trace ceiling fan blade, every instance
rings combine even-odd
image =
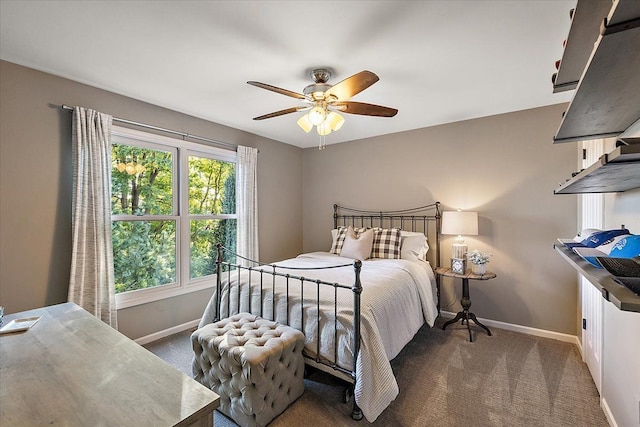
[[[254,86],[275,92],[281,94],[295,98],[304,100],[307,99],[305,95],[288,90],[277,87],[267,84],[255,81],[248,81],[247,83]]]
[[[397,114],[398,110],[393,108],[372,104],[348,101],[331,104],[342,112],[352,114],[373,116],[392,117]]]
[[[294,107],[274,112],[253,118],[253,120],[262,120],[266,119],[280,116],[312,108],[308,106],[300,106],[298,107]]]
[[[353,75],[332,86],[332,87],[325,92],[325,96],[333,95],[340,101],[344,101],[359,93],[375,83],[379,80],[379,76],[369,71],[365,70],[361,72]]]

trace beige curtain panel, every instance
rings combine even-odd
[[[79,305],[106,323],[117,329],[117,322],[112,245],[111,204],[111,138],[112,116],[80,107],[74,107],[72,128],[73,182],[72,215],[72,258],[68,300]]]
[[[237,251],[240,256],[248,258],[252,260],[259,260],[258,245],[258,215],[257,192],[257,164],[258,150],[251,147],[237,146],[237,211]],[[249,262],[239,259],[240,265],[249,266]]]

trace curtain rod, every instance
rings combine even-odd
[[[113,116],[113,121],[115,121],[144,128],[168,133],[181,136],[184,138],[189,138],[220,145],[226,146],[231,148],[235,150],[237,149],[237,145],[230,143],[225,142],[203,137],[197,136],[182,132],[159,127],[142,123],[119,118]],[[74,107],[63,104],[61,108],[65,110],[73,111]]]

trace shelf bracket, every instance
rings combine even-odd
[[[617,24],[613,25],[608,25],[608,21],[605,17],[601,24],[600,31],[600,35],[604,36],[624,31],[639,27],[640,27],[640,18],[637,18]]]

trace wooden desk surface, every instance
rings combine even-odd
[[[39,322],[26,332],[0,335],[0,426],[42,425],[85,426],[168,426],[213,425],[213,410],[219,406],[219,397],[210,390],[182,373],[128,338],[102,322],[75,304],[67,303],[5,316],[5,324],[15,318],[42,316]]]

